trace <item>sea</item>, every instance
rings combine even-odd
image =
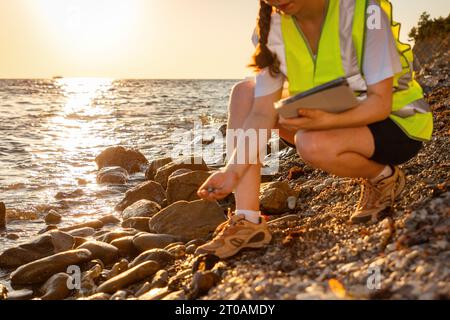
[[[43,219],[50,210],[55,210],[63,216],[61,226],[68,226],[115,213],[113,208],[122,198],[126,190],[145,180],[143,172],[132,175],[127,185],[101,185],[96,182],[97,167],[94,159],[105,148],[119,145],[140,150],[149,161],[162,157],[183,154],[189,144],[199,143],[207,149],[208,145],[204,140],[213,141],[218,128],[226,122],[228,101],[231,88],[239,80],[121,80],[97,78],[58,78],[53,79],[29,80],[0,80],[0,201],[4,202],[13,219],[8,224],[6,231],[0,231],[0,251],[28,241],[46,226]],[[204,160],[211,165],[217,163],[217,152],[212,150]],[[185,141],[185,147],[180,148],[180,141]]]

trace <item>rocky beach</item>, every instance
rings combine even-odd
[[[257,250],[245,250],[234,257],[221,261],[215,256],[194,254],[197,247],[212,237],[216,228],[226,219],[226,214],[234,205],[232,196],[216,203],[199,200],[196,194],[197,188],[217,169],[198,157],[161,157],[148,158],[139,150],[119,146],[106,148],[95,157],[97,184],[128,185],[110,214],[69,225],[60,225],[65,216],[51,207],[40,215],[33,214],[26,218],[44,221],[48,225],[28,241],[0,252],[0,268],[8,275],[0,284],[0,299],[19,300],[37,299],[48,300],[98,300],[285,299],[450,299],[450,192],[448,188],[450,177],[449,41],[447,37],[423,41],[416,45],[417,75],[435,117],[435,131],[432,141],[426,143],[418,156],[401,167],[407,175],[407,186],[400,198],[381,220],[359,225],[350,224],[349,219],[359,197],[358,181],[330,176],[305,164],[295,151],[285,146],[279,152],[281,166],[278,174],[263,177],[260,199],[262,212],[266,214],[273,240],[267,247]],[[14,241],[15,233],[10,231],[8,223],[16,218],[14,209],[0,203],[0,236]],[[59,199],[73,199],[79,195],[76,190],[58,193]],[[145,175],[145,181],[129,185],[137,174]],[[429,59],[429,43],[435,44],[433,57]]]

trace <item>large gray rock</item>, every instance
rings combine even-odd
[[[147,180],[154,180],[157,170],[167,164],[173,161],[174,160],[170,157],[164,157],[166,158],[161,158],[153,160],[150,164],[146,171],[145,176]]]
[[[193,171],[208,171],[209,169],[204,160],[200,157],[183,157],[167,164],[157,170],[154,180],[162,185],[163,188],[167,188],[168,179],[171,174],[177,170],[182,169],[189,169]]]
[[[167,188],[167,203],[170,204],[181,200],[190,201],[194,201],[199,199],[197,192],[200,186],[210,177],[211,173],[206,171],[194,171],[186,173],[173,177],[169,178]]]
[[[135,149],[127,149],[121,146],[114,147],[110,147],[101,152],[95,159],[95,161],[99,169],[106,167],[111,167],[118,166],[123,168],[130,174],[142,171],[144,167],[148,166],[148,161],[143,154],[139,151]]]
[[[157,203],[149,200],[140,200],[125,209],[122,214],[122,218],[125,220],[130,218],[139,217],[151,217],[157,213],[161,210],[161,206]]]
[[[162,268],[166,267],[166,266],[171,264],[175,261],[175,257],[169,252],[167,250],[161,249],[151,249],[142,253],[132,261],[129,265],[129,267],[133,267],[142,263],[150,260],[158,262]]]
[[[16,285],[25,285],[42,283],[47,280],[53,275],[60,272],[66,272],[69,265],[79,265],[92,259],[92,253],[86,249],[77,249],[64,252],[40,259],[22,266],[15,270],[11,275],[11,284]]]
[[[180,201],[173,204],[162,210],[150,219],[149,226],[151,232],[158,233],[162,233],[175,235],[181,237],[186,240],[199,239],[205,239],[216,229],[218,225],[225,221],[225,216],[222,208],[215,202],[211,202],[203,200],[199,200],[191,202]]]
[[[126,184],[128,180],[128,174],[126,170],[120,167],[105,167],[100,170],[97,174],[97,183],[102,184]]]
[[[36,238],[28,243],[22,244],[17,247],[11,248],[6,250],[0,254],[0,267],[13,268],[17,267],[42,258],[61,252],[72,249],[75,241],[71,235],[57,230],[54,230]]]
[[[99,259],[105,264],[103,265],[108,265],[116,261],[119,257],[119,253],[118,248],[110,244],[104,242],[96,241],[87,241],[77,248],[80,249],[85,249],[89,250],[92,254],[92,259]]]
[[[158,183],[154,181],[148,181],[140,184],[130,189],[125,193],[125,197],[121,201],[115,208],[118,211],[122,211],[136,202],[140,200],[150,200],[162,205],[166,197],[166,193],[163,187]]]
[[[142,252],[152,249],[157,248],[163,248],[172,243],[180,241],[179,237],[173,235],[163,234],[158,234],[142,233],[144,234],[139,234],[134,237],[133,242],[135,248]]]
[[[159,270],[161,269],[159,264],[154,261],[147,261],[128,270],[107,281],[102,284],[97,288],[97,292],[113,293],[123,288],[152,276]]]
[[[298,197],[298,192],[291,189],[289,185],[286,181],[274,181],[276,182],[263,183],[260,188],[260,207],[262,211],[268,214],[281,214],[289,210],[288,205],[288,198],[292,196],[293,197]]]

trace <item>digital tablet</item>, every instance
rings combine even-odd
[[[275,105],[278,114],[285,118],[294,118],[298,117],[298,109],[318,109],[332,113],[341,113],[357,106],[359,103],[348,83],[345,78],[340,78],[324,84],[304,92],[279,101]]]

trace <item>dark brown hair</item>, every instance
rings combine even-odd
[[[260,0],[260,5],[259,16],[257,22],[257,27],[258,43],[255,51],[252,58],[253,61],[248,66],[258,72],[263,69],[268,67],[272,76],[274,76],[280,72],[279,68],[280,66],[279,60],[277,58],[276,54],[270,51],[267,45],[270,29],[272,12],[273,10],[272,6],[268,4],[262,0]]]

